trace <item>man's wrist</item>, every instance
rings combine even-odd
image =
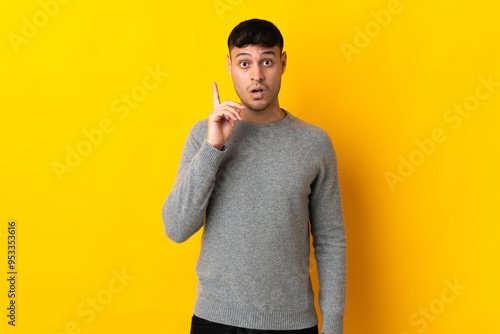
[[[225,146],[224,144],[216,146],[212,144],[207,140],[208,144],[209,144],[213,147],[217,149],[222,151]]]

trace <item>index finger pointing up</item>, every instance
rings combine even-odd
[[[211,82],[213,83],[213,104],[214,110],[218,105],[219,107],[220,102],[218,90],[217,84],[215,82]]]

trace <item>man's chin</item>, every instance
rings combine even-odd
[[[260,103],[245,103],[246,107],[251,110],[257,112],[262,111],[268,108],[270,104]]]

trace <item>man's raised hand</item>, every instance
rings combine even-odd
[[[208,119],[207,134],[207,140],[209,144],[220,150],[230,137],[234,128],[236,121],[244,120],[240,117],[240,112],[246,107],[243,105],[233,101],[225,101],[221,103],[220,102],[217,85],[214,81],[212,84],[213,88],[213,105],[214,109],[210,112]]]

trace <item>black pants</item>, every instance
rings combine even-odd
[[[318,334],[318,326],[316,325],[310,328],[303,329],[297,330],[261,330],[244,328],[231,326],[217,323],[206,320],[193,315],[192,319],[191,328],[190,334]]]

